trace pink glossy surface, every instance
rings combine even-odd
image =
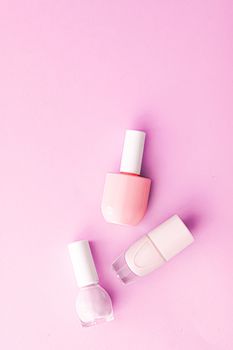
[[[233,350],[233,336],[232,219],[233,195],[232,125],[233,105],[232,92],[233,70],[233,4],[231,0],[151,1],[101,1],[39,0],[23,1],[9,0],[0,2],[0,265],[1,286],[0,299],[0,348],[6,350],[122,349],[191,350]],[[143,175],[153,179],[152,192],[148,210],[140,225],[132,228],[108,224],[103,220],[100,207],[106,173],[119,171],[120,154],[125,128],[140,128],[148,131],[143,170]],[[111,269],[111,263],[129,244],[174,213],[179,214],[187,223],[195,236],[195,243],[177,257],[150,276],[127,287],[120,283]],[[113,297],[115,321],[83,330],[77,318],[74,305],[77,291],[67,248],[68,243],[80,238],[91,239],[101,283]]]
[[[103,191],[103,196],[101,206],[102,213],[106,221],[112,223],[123,225],[137,225],[141,221],[145,214],[147,209],[150,190],[151,184],[151,180],[147,178],[140,176],[136,176],[131,174],[115,173],[117,174],[107,173]]]

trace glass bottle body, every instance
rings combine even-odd
[[[113,320],[113,316],[112,303],[110,297],[106,291],[98,284],[91,284],[93,285],[86,286],[81,288],[77,297],[76,302],[76,311],[83,327],[86,327],[108,321]]]

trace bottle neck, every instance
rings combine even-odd
[[[137,174],[128,172],[120,171],[121,174],[134,176],[137,177],[141,176],[139,175],[141,174]]]
[[[100,282],[98,282],[90,284],[80,287],[80,289],[83,289],[95,287],[100,284],[98,283]]]

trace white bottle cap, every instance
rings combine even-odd
[[[134,130],[126,130],[124,143],[122,156],[121,161],[120,172],[136,174],[140,175],[143,152],[146,132]]]
[[[174,215],[150,232],[151,233],[147,234],[166,261],[170,260],[174,256],[180,252],[194,241],[194,239],[192,235],[188,229],[178,215]]]
[[[77,283],[80,288],[93,284],[97,284],[99,281],[98,276],[88,241],[84,240],[80,240],[72,243],[68,245],[69,252],[72,263],[75,276]]]

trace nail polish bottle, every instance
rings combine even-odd
[[[113,320],[113,316],[112,303],[109,295],[99,284],[99,280],[91,252],[89,242],[85,240],[81,240],[72,243],[68,245],[69,252],[77,284],[80,289],[76,301],[76,310],[82,326],[86,327],[108,321]]]
[[[120,168],[120,173],[108,173],[106,177],[102,202],[101,208],[104,217],[107,222],[125,225],[134,225],[138,224],[146,212],[150,189],[151,183],[151,179],[140,176],[143,153],[145,138],[145,132],[134,130],[126,130],[123,150]]]
[[[133,281],[150,273],[161,266],[172,258],[193,242],[193,236],[178,215],[175,215],[170,218],[134,243],[113,263],[113,268],[117,275],[123,283],[127,284],[133,282]]]

